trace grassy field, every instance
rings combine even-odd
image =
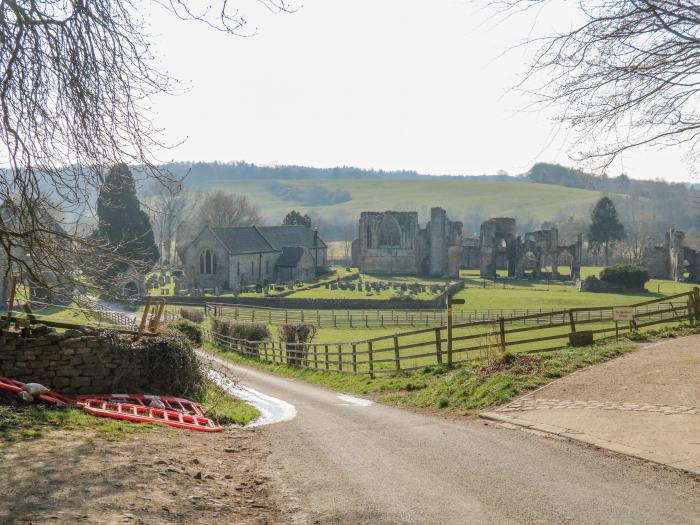
[[[466,210],[478,210],[480,214],[487,216],[531,216],[540,220],[552,219],[558,214],[573,215],[588,214],[590,207],[602,196],[599,192],[546,185],[527,183],[472,180],[445,177],[426,180],[376,180],[348,179],[326,180],[279,180],[259,179],[212,183],[208,188],[225,190],[245,195],[260,208],[265,217],[272,220],[278,220],[291,209],[317,212],[323,219],[339,219],[356,221],[362,211],[406,210],[416,210],[423,216],[421,220],[428,220],[430,206],[441,206],[456,216],[461,215]],[[283,200],[270,190],[280,184],[294,188],[291,195],[305,195],[308,188],[324,187],[332,191],[339,189],[350,193],[351,200],[339,204],[320,206],[307,206],[296,200]]]
[[[469,310],[478,309],[505,309],[514,308],[543,309],[556,309],[613,305],[625,305],[667,295],[671,295],[692,290],[697,284],[679,283],[668,280],[651,280],[646,284],[647,293],[614,293],[580,292],[573,286],[554,283],[549,284],[536,282],[529,280],[519,280],[497,281],[478,278],[478,271],[467,271],[461,275],[466,281],[466,289],[455,296],[465,300],[465,304],[456,307]],[[602,268],[598,267],[583,267],[581,276],[598,275]],[[487,287],[482,287],[485,281]]]

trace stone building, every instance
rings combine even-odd
[[[247,286],[315,279],[319,273],[326,271],[327,261],[327,247],[316,231],[300,225],[251,227],[211,227],[207,225],[193,240],[178,252],[183,263],[189,286],[202,289],[241,289]]]
[[[359,223],[358,238],[352,242],[352,251],[353,263],[364,273],[395,274],[407,274],[458,277],[462,250],[462,223],[448,220],[446,210],[436,207],[431,209],[431,219],[424,229],[419,226],[417,212],[362,212]]]
[[[700,282],[700,252],[684,245],[685,235],[683,231],[672,229],[665,234],[663,245],[656,245],[649,243],[645,246],[642,255],[642,265],[648,269],[651,278],[666,279],[678,281]]]

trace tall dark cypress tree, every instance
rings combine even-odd
[[[589,228],[588,237],[589,243],[592,248],[597,251],[603,249],[605,256],[606,266],[609,266],[609,258],[612,244],[616,241],[623,240],[626,236],[625,230],[623,224],[619,221],[617,212],[613,202],[609,197],[602,197],[598,202],[594,208],[591,215],[591,224]]]
[[[137,197],[133,175],[126,164],[121,163],[112,167],[108,173],[100,190],[97,202],[98,228],[98,235],[107,240],[116,249],[117,253],[132,261],[141,271],[145,271],[158,261],[159,253],[148,215],[140,209],[140,205]],[[126,263],[117,264],[117,270],[126,268]]]

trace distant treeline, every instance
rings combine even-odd
[[[665,195],[674,194],[680,195],[686,193],[689,188],[694,189],[693,185],[685,183],[671,183],[660,180],[644,180],[632,179],[623,173],[617,177],[609,177],[605,174],[598,176],[575,169],[555,164],[537,163],[524,175],[528,180],[535,183],[550,184],[609,193],[620,193],[635,196],[653,198],[661,194]]]
[[[626,208],[636,208],[635,212],[629,211],[630,219],[636,222],[645,222],[657,232],[673,227],[687,229],[697,229],[699,219],[700,193],[694,185],[686,183],[674,183],[661,180],[643,180],[633,179],[624,174],[617,177],[598,176],[555,164],[537,163],[524,175],[530,182],[555,185],[629,196],[627,200],[613,199],[625,215]]]
[[[256,179],[290,180],[297,179],[417,179],[433,177],[431,175],[425,175],[412,171],[396,170],[392,171],[365,169],[350,167],[320,168],[290,165],[274,166],[261,166],[244,162],[179,162],[168,164],[167,168],[173,173],[181,177],[190,173],[188,180],[190,187],[216,181]],[[459,176],[464,177],[494,180],[514,180],[506,174],[491,175]]]
[[[333,190],[320,186],[308,188],[301,192],[295,187],[283,184],[276,183],[268,185],[268,190],[279,198],[286,201],[293,201],[306,206],[317,206],[332,205],[350,201],[352,195],[347,191],[337,189]]]

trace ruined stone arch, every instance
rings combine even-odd
[[[401,228],[397,220],[389,214],[385,214],[379,226],[379,247],[397,247],[401,246]]]

